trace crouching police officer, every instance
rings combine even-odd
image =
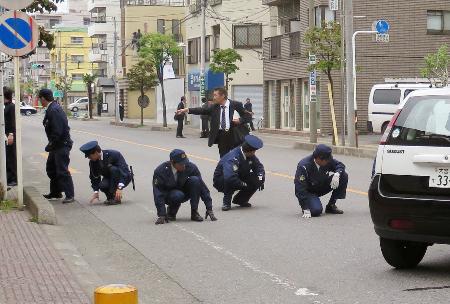
[[[90,202],[92,204],[94,201],[99,200],[99,190],[105,193],[107,199],[103,204],[110,205],[116,205],[121,204],[122,196],[122,190],[132,181],[132,175],[124,158],[120,152],[113,150],[102,150],[97,141],[92,141],[83,145],[80,149],[89,160],[91,186],[94,191],[94,193]]]
[[[198,204],[201,197],[206,207],[206,211],[205,220],[209,216],[212,221],[217,221],[212,209],[212,201],[209,190],[202,179],[200,172],[197,166],[189,161],[184,151],[175,148],[170,154],[170,161],[163,163],[155,169],[153,179],[153,188],[154,200],[157,211],[158,218],[155,224],[157,225],[167,223],[170,221],[176,221],[176,215],[182,203],[190,199],[191,211],[191,220],[199,222],[204,221],[198,212]],[[165,205],[168,205],[167,212]]]
[[[303,218],[308,218],[320,216],[323,210],[323,207],[319,198],[331,192],[333,192],[329,201],[324,212],[332,214],[343,214],[343,211],[337,208],[336,203],[338,199],[345,199],[348,181],[348,176],[345,170],[345,165],[332,157],[332,148],[322,144],[317,146],[312,155],[301,160],[298,165],[295,177],[295,194],[298,199],[303,212]]]
[[[236,204],[242,207],[251,207],[250,200],[258,189],[261,191],[264,189],[265,175],[264,167],[255,155],[257,150],[263,148],[263,142],[255,136],[251,135],[247,135],[243,144],[226,154],[220,161],[214,173],[214,177],[213,182],[216,189],[224,194],[222,210],[228,212],[231,208],[231,203]],[[239,191],[237,195],[233,196],[236,191]]]

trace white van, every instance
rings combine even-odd
[[[400,103],[412,92],[419,89],[429,89],[430,85],[425,83],[411,84],[398,84],[392,83],[390,84],[378,84],[373,86],[370,94],[368,108],[368,128],[369,132],[382,133],[383,134],[391,119],[398,109]]]

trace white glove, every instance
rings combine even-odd
[[[306,209],[307,210],[303,210],[303,214],[302,218],[308,219],[311,218],[311,214],[310,210]]]
[[[333,190],[337,189],[339,187],[340,175],[337,171],[333,176],[331,181],[330,185]]]

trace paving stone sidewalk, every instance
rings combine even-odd
[[[0,304],[87,304],[92,303],[85,294],[66,264],[53,246],[45,233],[39,225],[30,221],[30,214],[26,211],[0,211]]]

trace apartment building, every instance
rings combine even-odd
[[[356,49],[358,71],[357,94],[358,120],[358,128],[362,133],[367,131],[369,91],[374,84],[384,83],[387,78],[408,79],[420,77],[420,69],[423,65],[423,59],[428,53],[435,52],[439,46],[450,41],[450,3],[436,0],[421,1],[417,0],[408,1],[404,0],[394,1],[381,0],[377,1],[353,0],[355,21],[354,30],[371,30],[374,22],[380,19],[386,19],[391,25],[390,42],[376,42],[375,37],[371,35],[358,36]],[[308,46],[303,42],[309,23],[309,0],[262,0],[262,3],[276,9],[271,37],[264,40],[264,112],[266,127],[276,129],[286,129],[308,131],[310,119],[309,110],[309,92],[306,50]],[[327,78],[320,74],[319,81],[319,127],[322,134],[330,134],[332,129],[331,115],[327,90]],[[339,14],[329,10],[327,1],[315,0],[315,24],[319,26],[322,20],[330,21],[334,20],[339,21]],[[340,87],[339,71],[335,75],[335,107],[339,130],[343,127],[344,117],[343,99]]]
[[[270,36],[270,15],[271,7],[265,6],[258,0],[237,1],[225,0],[208,0],[206,11],[206,37],[205,42],[206,64],[205,77],[207,94],[210,100],[214,87],[224,86],[224,75],[214,74],[208,69],[214,50],[221,49],[234,48],[242,57],[242,62],[238,62],[239,71],[231,76],[232,80],[229,87],[229,97],[235,100],[243,102],[249,97],[252,101],[256,119],[263,116],[263,45],[264,37]],[[187,16],[185,20],[187,36],[186,52],[187,56],[187,97],[191,106],[197,106],[201,105],[200,96],[200,57],[201,49],[200,44],[201,24],[202,20],[200,15],[201,5],[201,0],[192,0],[188,3]],[[194,125],[200,124],[198,117],[190,117]]]

